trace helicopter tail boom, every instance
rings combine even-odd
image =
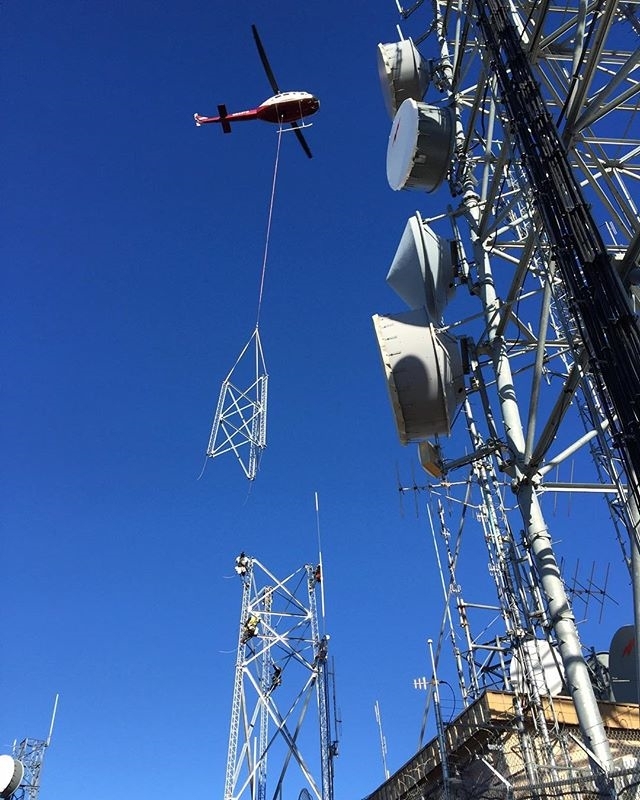
[[[231,133],[231,127],[230,123],[227,118],[228,114],[227,110],[226,105],[222,104],[218,106],[218,110],[220,122],[224,133]]]
[[[208,117],[202,116],[196,113],[194,115],[195,124],[199,127],[204,124],[215,123],[220,123],[224,133],[231,133],[231,125],[228,116],[226,105],[222,104],[218,106],[219,117]]]
[[[231,121],[236,122],[258,118],[258,109],[251,109],[244,111],[236,112],[229,114],[225,105],[218,105],[219,116],[213,117],[202,116],[196,113],[194,116],[195,123],[198,127],[206,124],[215,123],[220,124],[224,133],[231,133]]]

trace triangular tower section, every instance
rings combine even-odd
[[[257,327],[242,351],[233,367],[222,384],[207,449],[207,456],[213,458],[231,451],[235,454],[247,478],[252,481],[256,476],[262,451],[266,446],[267,400],[268,377],[258,327]],[[254,364],[249,364],[251,358]]]
[[[321,569],[308,563],[281,580],[256,559],[241,553],[236,560],[236,571],[242,581],[242,596],[224,796],[224,800],[278,800],[299,792],[301,782],[311,800],[333,800],[333,760],[337,753],[337,742],[333,737],[329,702],[331,677],[328,664],[328,636],[321,631],[318,616],[316,594],[320,593]]]

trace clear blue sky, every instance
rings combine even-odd
[[[373,703],[380,700],[392,770],[416,749],[424,699],[412,686],[413,678],[428,673],[425,640],[438,634],[442,602],[424,513],[416,520],[413,498],[398,500],[397,471],[410,483],[416,454],[397,442],[370,320],[372,313],[403,310],[383,280],[409,214],[447,199],[393,194],[385,181],[385,154],[389,125],[377,81],[376,42],[395,40],[396,11],[390,0],[379,11],[365,0],[345,3],[97,2],[27,2],[2,4],[2,203],[3,323],[2,476],[5,653],[0,670],[3,704],[0,750],[8,752],[14,739],[46,736],[54,694],[61,693],[57,727],[44,770],[41,798],[106,800],[121,790],[142,798],[222,795],[240,600],[232,560],[243,549],[281,575],[316,559],[315,491],[320,497],[327,605],[343,730],[335,794],[355,800],[373,790],[383,777]],[[253,331],[277,130],[259,122],[235,126],[232,135],[193,126],[192,113],[212,114],[222,101],[233,111],[251,107],[271,95],[251,38],[250,24],[257,23],[282,89],[306,89],[320,97],[321,109],[306,135],[315,157],[307,161],[292,135],[283,140],[261,327],[270,382],[268,445],[257,481],[250,487],[231,455],[211,462],[198,481],[220,384]],[[554,510],[561,539],[584,531],[584,511],[565,501]],[[619,608],[604,622],[598,648],[604,650],[617,623],[631,621]]]

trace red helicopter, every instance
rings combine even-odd
[[[311,158],[312,154],[300,128],[298,121],[317,112],[320,104],[317,98],[306,92],[299,91],[281,92],[270,65],[255,25],[252,25],[253,36],[267,77],[272,88],[276,94],[266,100],[256,108],[238,112],[228,113],[226,105],[218,105],[218,117],[208,117],[194,114],[194,119],[197,126],[213,123],[220,124],[224,133],[231,133],[231,123],[256,119],[278,124],[289,123],[307,156]]]

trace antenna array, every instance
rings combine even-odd
[[[640,332],[630,304],[631,283],[640,258],[640,229],[633,189],[640,171],[640,116],[636,105],[640,67],[637,8],[614,3],[596,8],[577,2],[561,7],[495,0],[435,0],[427,24],[414,38],[378,46],[378,65],[386,102],[394,119],[386,160],[390,188],[434,192],[447,184],[451,197],[437,216],[413,215],[403,233],[386,280],[411,310],[374,319],[399,439],[419,444],[420,461],[428,475],[428,506],[445,607],[433,655],[434,676],[445,640],[450,642],[464,706],[471,708],[493,688],[512,692],[524,772],[530,785],[565,785],[567,772],[584,758],[554,716],[554,694],[571,695],[582,744],[588,751],[591,781],[602,794],[616,792],[610,775],[619,751],[612,750],[597,701],[593,665],[579,637],[549,520],[552,501],[564,492],[583,501],[598,495],[607,502],[634,584],[637,630],[640,619],[638,412]],[[503,772],[486,756],[486,782],[515,791]],[[456,764],[441,753],[445,797],[455,784]],[[474,597],[464,585],[464,558],[473,551]],[[483,586],[478,573],[479,558],[489,562]],[[570,481],[559,481],[558,470],[570,464]],[[407,21],[422,5],[398,10]],[[470,528],[481,531],[482,537],[465,535]],[[575,548],[582,532],[571,531]]]

